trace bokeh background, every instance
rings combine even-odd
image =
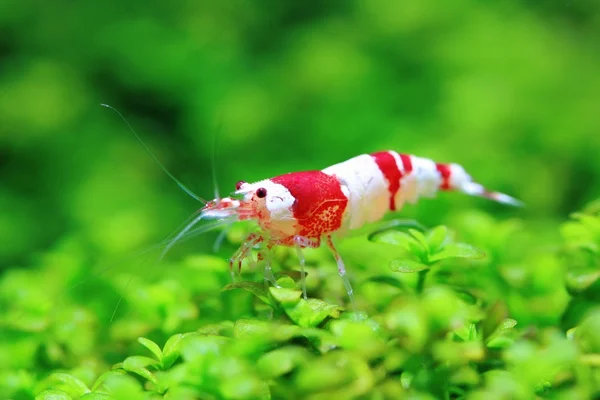
[[[487,305],[499,301],[524,332],[530,326],[572,328],[595,303],[569,295],[565,289],[594,292],[587,274],[564,282],[567,269],[580,264],[560,255],[564,247],[560,232],[577,243],[580,225],[558,227],[572,213],[600,195],[600,4],[597,0],[409,1],[360,0],[294,1],[263,0],[103,1],[44,1],[2,0],[0,8],[0,331],[0,397],[31,399],[51,385],[43,381],[51,371],[70,371],[88,383],[130,354],[145,354],[135,338],[144,335],[162,344],[174,333],[191,332],[210,324],[257,316],[252,295],[241,290],[220,292],[230,282],[226,260],[241,239],[241,231],[232,231],[219,254],[209,255],[217,233],[212,232],[177,246],[156,266],[156,244],[176,229],[201,205],[181,191],[144,149],[118,114],[99,105],[106,102],[119,110],[166,167],[195,193],[205,198],[230,192],[238,180],[253,181],[296,170],[320,169],[362,153],[390,149],[463,165],[481,183],[525,201],[525,209],[510,208],[481,199],[447,193],[402,210],[399,217],[416,219],[425,226],[446,225],[463,241],[483,249],[490,256],[476,269],[453,268],[470,263],[449,263],[436,282],[471,289]],[[377,316],[397,294],[397,288],[367,281],[377,274],[389,277],[390,246],[376,248],[364,238],[350,238],[340,243],[361,307]],[[308,295],[341,305],[348,300],[329,253],[309,253]],[[547,359],[531,352],[531,360],[514,371],[514,382],[537,372]],[[453,319],[452,301],[433,301],[437,315]],[[294,259],[282,251],[276,271],[297,269]],[[260,271],[241,280],[263,281]],[[416,314],[426,315],[428,311],[415,305]]]
[[[448,195],[407,208],[403,214],[427,224],[444,223],[452,211],[475,206],[501,216],[517,216],[541,225],[560,220],[600,194],[600,47],[600,4],[592,0],[479,2],[474,0],[401,2],[375,0],[283,2],[279,1],[85,2],[4,0],[0,17],[0,263],[5,268],[30,268],[43,253],[74,239],[99,261],[108,255],[125,254],[161,240],[198,207],[155,164],[116,113],[99,105],[106,102],[119,110],[171,172],[202,197],[214,196],[213,169],[222,194],[232,190],[237,179],[251,181],[295,170],[319,169],[364,152],[391,149],[464,165],[481,183],[523,199],[528,206],[520,211],[457,195]],[[198,238],[194,245],[199,250],[213,239]]]

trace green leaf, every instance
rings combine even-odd
[[[261,335],[265,335],[272,331],[272,325],[265,321],[254,319],[241,319],[235,322],[233,333],[235,338],[243,338]]]
[[[265,342],[280,341],[287,341],[294,337],[300,336],[304,333],[301,328],[295,325],[289,324],[283,324],[253,319],[239,319],[235,324],[233,334],[234,338],[239,342],[254,342],[257,344],[261,344]]]
[[[338,351],[329,353],[302,366],[294,375],[293,380],[294,388],[305,393],[317,393],[321,395],[314,398],[350,399],[355,398],[373,398],[367,395],[375,381],[373,374],[366,361],[354,354],[344,351]],[[305,398],[310,396],[301,397]]]
[[[583,292],[589,288],[597,282],[600,278],[600,270],[585,268],[579,268],[575,269],[572,269],[567,272],[566,279],[566,286],[568,291],[573,295],[579,294]]]
[[[124,375],[125,373],[126,372],[120,369],[118,369],[114,370],[108,371],[99,376],[94,383],[91,389],[92,392],[94,392],[103,384],[105,380],[112,376],[119,375]]]
[[[423,259],[427,255],[428,249],[427,243],[423,234],[416,230],[410,229],[411,235],[397,231],[388,231],[375,235],[372,239],[374,242],[388,244],[405,248],[406,250],[420,259]],[[415,238],[415,234],[419,239]]]
[[[35,400],[72,400],[72,397],[67,393],[61,390],[49,389],[50,390],[45,390],[39,394],[35,397]]]
[[[180,355],[180,349],[181,341],[187,337],[194,336],[197,334],[193,331],[192,333],[180,334],[176,334],[170,337],[165,344],[163,350],[163,357],[161,365],[163,369],[167,369],[171,367],[173,363],[177,360]]]
[[[477,337],[477,328],[475,324],[469,324],[467,341],[472,341],[476,339]]]
[[[450,381],[454,385],[460,385],[451,387],[451,393],[459,396],[453,396],[449,397],[451,398],[459,400],[463,400],[467,397],[463,395],[466,392],[459,386],[475,386],[480,382],[481,378],[477,370],[471,367],[464,366],[457,369],[452,374]]]
[[[572,217],[577,220],[590,231],[594,233],[600,233],[600,218],[596,216],[589,215],[582,213],[573,213]]]
[[[122,364],[123,369],[127,370],[131,367],[144,366],[142,367],[151,366],[155,366],[160,363],[156,360],[148,357],[142,356],[130,356],[125,359]]]
[[[138,342],[140,343],[148,349],[156,358],[156,360],[160,362],[162,359],[162,352],[158,345],[156,343],[149,339],[143,337],[139,337]]]
[[[484,337],[487,347],[499,349],[509,347],[515,340],[509,336],[510,331],[517,325],[517,321],[506,317],[494,332],[488,337]]]
[[[320,324],[326,318],[330,316],[334,318],[338,318],[342,309],[340,306],[330,304],[318,299],[312,299],[306,300],[302,299],[293,307],[287,307],[283,309],[293,322],[302,327],[314,327]]]
[[[590,366],[596,368],[600,368],[600,354],[584,354],[579,357],[579,359],[582,364]]]
[[[423,231],[427,229],[416,220],[411,220],[394,218],[394,219],[382,221],[374,224],[374,226],[370,225],[361,229],[361,228],[355,230],[349,235],[363,236],[365,233],[368,234],[368,240],[375,242],[377,241],[377,236],[389,231],[398,231],[402,229],[413,228]]]
[[[387,230],[389,231],[384,231],[372,236],[372,241],[376,243],[380,243],[393,245],[398,246],[405,246],[406,242],[413,240],[411,236],[403,232],[392,230]]]
[[[435,254],[441,247],[443,243],[446,239],[448,235],[448,230],[446,226],[441,225],[436,227],[428,232],[426,237],[428,245],[429,251],[431,254]]]
[[[458,289],[454,289],[454,291],[458,296],[460,298],[466,303],[471,305],[475,305],[478,301],[477,297],[473,294],[466,290]]]
[[[436,361],[450,364],[456,366],[472,361],[480,361],[484,359],[485,355],[485,349],[480,341],[453,342],[451,341],[437,341],[432,346],[432,354]]]
[[[86,393],[90,392],[90,391],[86,384],[79,379],[69,374],[63,373],[54,373],[50,375],[50,379],[55,379],[61,381],[65,383],[75,390],[78,395],[81,396]]]
[[[576,342],[578,343],[579,347],[583,353],[593,353],[600,354],[600,335],[597,333],[600,332],[600,308],[596,307],[593,311],[589,312],[577,329],[575,333]]]
[[[375,276],[371,276],[363,282],[371,282],[389,285],[390,286],[395,287],[399,289],[405,289],[405,286],[406,287],[404,283],[398,279],[394,277],[386,275],[379,275]]]
[[[395,272],[408,273],[413,273],[426,270],[430,268],[429,266],[417,261],[412,260],[408,259],[400,259],[398,260],[393,260],[390,265],[390,269]]]
[[[221,336],[193,336],[195,337],[186,338],[181,345],[181,354],[185,361],[190,362],[197,362],[208,356],[217,356],[221,354],[222,350],[231,340],[229,338]]]
[[[351,350],[359,354],[365,359],[370,360],[384,356],[387,348],[386,341],[382,335],[380,326],[375,322],[369,319],[363,320],[351,320],[340,319],[329,322],[328,327],[338,340],[340,348]]]
[[[478,249],[468,244],[464,243],[450,243],[444,247],[441,251],[433,255],[429,256],[429,262],[433,262],[449,258],[459,258],[476,259],[480,259],[485,257],[485,253]]]
[[[506,319],[508,315],[508,309],[505,303],[501,301],[497,301],[487,309],[485,317],[481,324],[481,329],[484,340],[486,340],[496,333],[501,328],[503,323]]]
[[[500,336],[496,337],[492,337],[486,344],[487,347],[491,349],[499,349],[497,350],[509,348],[514,343],[514,339],[504,336]]]
[[[234,327],[234,323],[230,321],[225,320],[218,323],[205,325],[194,332],[184,334],[186,338],[190,336],[205,335],[221,336],[230,337],[232,333]]]
[[[311,354],[307,350],[302,347],[294,346],[288,346],[270,352],[265,354],[258,360],[257,365],[258,370],[264,378],[269,379],[284,375],[290,372],[298,366],[304,364],[311,358]]]
[[[297,288],[296,282],[290,277],[288,276],[284,276],[277,280],[277,286],[282,288],[295,289]]]
[[[504,330],[508,330],[513,328],[517,325],[517,321],[513,319],[509,318],[508,318],[504,320],[500,328],[500,329]]]
[[[274,305],[271,299],[269,298],[267,290],[263,284],[259,284],[255,282],[238,282],[226,285],[221,291],[226,291],[236,289],[243,289],[255,295],[262,301],[268,305],[272,306]]]
[[[592,301],[588,299],[583,296],[577,296],[572,298],[571,298],[561,318],[563,326],[568,327],[573,327],[580,324],[589,314],[594,312],[598,308],[598,304],[596,301]]]
[[[269,390],[267,383],[261,380],[253,374],[239,374],[227,379],[222,380],[219,385],[219,392],[223,395],[218,398],[229,399],[250,399],[265,400],[270,399]],[[210,399],[215,398],[211,396]]]
[[[156,366],[158,363],[158,361],[148,357],[138,356],[131,356],[126,358],[123,362],[122,366],[125,370],[139,375],[150,381],[155,384],[158,382],[156,378],[146,367],[149,366]]]
[[[112,399],[142,400],[149,399],[150,396],[145,396],[141,385],[136,378],[127,374],[122,375],[115,375],[111,376],[106,380],[105,385]],[[156,398],[155,396],[150,398]]]
[[[413,236],[423,249],[428,249],[429,245],[427,239],[423,233],[417,230],[413,229],[408,229],[409,233]]]
[[[91,392],[84,395],[79,399],[82,400],[111,400],[114,398],[109,395],[110,394],[102,393],[95,393]]]
[[[280,288],[270,287],[269,289],[271,294],[277,301],[283,305],[294,304],[298,302],[302,294],[302,290],[284,288]]]

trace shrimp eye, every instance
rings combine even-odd
[[[236,188],[236,190],[240,190],[241,186],[247,182],[243,181],[238,181],[235,186]]]
[[[264,188],[262,187],[257,189],[256,194],[257,197],[262,198],[266,197],[267,193],[267,190]]]

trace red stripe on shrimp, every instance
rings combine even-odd
[[[413,169],[411,157],[410,155],[402,154],[398,155],[400,156],[403,166],[404,174],[406,175],[412,172]]]
[[[451,173],[451,169],[450,165],[444,164],[436,164],[436,168],[439,173],[440,173],[442,180],[440,187],[441,190],[450,190],[451,188],[450,181]]]
[[[388,190],[390,195],[389,202],[389,210],[396,210],[395,199],[396,194],[400,188],[400,181],[402,177],[402,174],[398,167],[395,157],[389,152],[379,152],[371,154],[371,155],[388,183]]]
[[[297,221],[299,229],[298,235],[305,237],[320,237],[324,234],[330,233],[340,229],[343,219],[343,215],[349,200],[342,191],[340,183],[337,178],[319,171],[307,171],[286,174],[271,179],[271,181],[285,187],[295,199],[292,209],[294,217]]]

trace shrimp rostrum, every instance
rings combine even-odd
[[[473,180],[459,164],[439,164],[431,160],[411,155],[399,154],[391,150],[370,154],[364,154],[321,170],[294,172],[251,183],[241,181],[237,183],[236,190],[230,197],[218,198],[207,203],[201,211],[200,218],[213,218],[225,220],[255,220],[259,227],[258,232],[250,234],[230,260],[230,266],[241,268],[242,260],[248,256],[252,248],[260,245],[266,254],[265,279],[275,283],[271,270],[269,253],[276,246],[296,247],[299,256],[303,280],[302,284],[305,297],[306,293],[304,279],[302,249],[319,247],[324,240],[336,260],[338,271],[352,300],[352,289],[347,277],[344,263],[334,244],[332,236],[361,227],[365,224],[379,220],[389,211],[399,211],[405,203],[416,203],[420,197],[433,197],[439,191],[457,191],[486,198],[509,205],[521,205],[519,201],[505,194],[489,191]]]

